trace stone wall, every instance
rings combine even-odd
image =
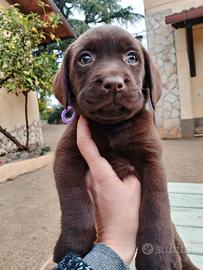
[[[31,145],[38,144],[36,145],[41,145],[43,142],[42,134],[41,130],[41,126],[40,121],[33,121],[29,126],[30,135],[29,144]],[[7,138],[1,133],[0,134],[0,155],[6,153],[10,152],[16,149],[17,148],[15,144]],[[25,144],[26,140],[26,127],[24,126],[22,126],[14,129],[13,131],[8,131],[15,137],[23,144]]]
[[[158,104],[156,114],[156,120],[158,129],[162,138],[177,138],[181,136],[180,119],[180,101],[178,83],[176,56],[174,33],[173,29],[170,25],[166,25],[165,20],[165,16],[171,14],[171,10],[166,10],[159,12],[153,13],[147,12],[145,17],[146,21],[147,34],[148,48],[154,57],[154,60],[158,68],[161,75],[163,86],[163,90],[162,97]]]

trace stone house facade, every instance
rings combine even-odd
[[[201,0],[144,0],[146,25],[148,48],[154,57],[155,62],[160,72],[163,85],[163,92],[162,97],[158,105],[156,113],[157,125],[162,138],[168,138],[192,137],[195,135],[203,133],[203,78],[202,74],[203,66],[203,13],[200,12],[195,18],[180,19],[177,23],[175,20],[173,24],[167,23],[167,17],[172,15],[181,17],[184,12],[190,13],[191,8],[200,11],[199,7],[203,4]],[[196,70],[196,74],[191,74],[191,51],[189,52],[191,42],[194,55],[193,60]],[[188,40],[187,29],[190,25],[191,33]]]

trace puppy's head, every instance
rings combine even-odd
[[[143,108],[147,99],[151,100],[152,107],[155,109],[156,104],[161,94],[161,86],[158,73],[147,52],[135,38],[126,31],[114,26],[100,26],[89,30],[79,37],[68,49],[65,54],[61,67],[56,76],[54,84],[55,94],[61,103],[65,106],[70,103],[78,113],[96,121],[103,123],[116,123],[130,118]]]

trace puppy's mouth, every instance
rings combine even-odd
[[[114,123],[122,121],[128,119],[131,115],[132,117],[132,111],[125,107],[117,104],[108,104],[91,113],[91,117],[100,122],[107,123]]]
[[[130,96],[125,96],[122,98],[116,98],[112,95],[109,95],[106,99],[102,95],[100,98],[92,96],[91,98],[87,98],[85,94],[78,95],[78,109],[79,113],[85,115],[86,117],[98,122],[106,124],[112,124],[121,122],[129,119],[132,117],[142,108],[144,99],[142,94],[138,91],[134,91],[134,94]]]
[[[126,108],[122,106],[111,106],[107,105],[107,106],[101,108],[95,112],[95,115],[98,115],[105,118],[106,117],[117,117],[130,112],[129,111],[127,108]]]

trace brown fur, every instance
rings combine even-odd
[[[117,27],[111,26],[102,26],[90,30],[85,33],[67,50],[61,67],[56,77],[54,87],[56,96],[65,107],[70,103],[75,108],[76,116],[68,127],[58,146],[54,166],[55,179],[60,201],[62,213],[62,224],[61,233],[54,251],[54,261],[58,262],[68,251],[72,251],[82,256],[89,252],[96,238],[94,223],[94,210],[87,192],[84,179],[88,168],[76,145],[76,128],[78,117],[81,114],[88,118],[91,132],[94,139],[102,156],[108,160],[118,175],[122,179],[130,174],[134,174],[139,178],[142,188],[139,228],[137,240],[138,251],[136,261],[137,270],[171,270],[188,269],[193,270],[197,269],[191,262],[186,253],[178,255],[178,248],[182,243],[171,222],[169,201],[167,191],[167,182],[161,158],[161,147],[160,140],[154,125],[153,118],[154,109],[161,94],[161,84],[159,75],[148,53],[137,40],[125,31]],[[92,63],[85,65],[80,64],[80,54],[85,51],[90,51],[94,58]],[[137,62],[133,64],[126,62],[126,53],[132,50],[137,54]],[[155,251],[149,255],[144,254],[142,248],[145,243],[150,243]],[[163,252],[167,250],[173,250],[173,252]]]

